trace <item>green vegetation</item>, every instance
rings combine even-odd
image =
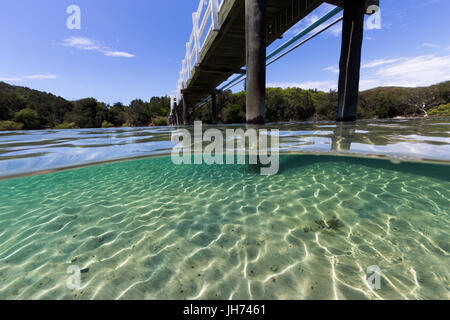
[[[24,126],[24,124],[23,123],[19,123],[12,121],[0,121],[0,131],[9,131],[22,130]]]
[[[450,82],[444,82],[433,86],[420,88],[382,87],[361,92],[358,107],[358,119],[364,119],[425,116],[425,114],[447,116],[448,105],[440,106],[450,102]],[[266,96],[266,118],[268,122],[303,121],[335,120],[337,115],[338,101],[338,92],[332,91],[327,93],[315,90],[305,90],[298,88],[283,89],[279,88],[268,88]],[[232,94],[229,90],[218,96],[219,122],[228,124],[245,122],[245,92]],[[195,119],[207,122],[211,119],[210,111],[212,106],[208,103],[195,110]]]
[[[153,119],[152,124],[155,126],[166,126],[168,125],[168,121],[167,117],[157,117]]]
[[[154,123],[163,123],[161,118],[168,119],[170,108],[170,97],[154,97],[148,102],[137,100],[132,101],[129,106],[118,103],[111,106],[92,98],[88,98],[75,101],[69,101],[51,94],[0,82],[0,130],[41,129],[45,128],[62,129],[89,128],[135,126],[148,126]],[[163,124],[166,125],[167,119]]]
[[[100,127],[105,128],[113,128],[114,126],[114,124],[109,122],[106,120],[105,119],[102,123],[102,126]]]
[[[78,129],[80,128],[76,125],[77,124],[73,122],[69,123],[63,122],[65,123],[57,124],[54,126],[54,129]]]
[[[450,103],[443,105],[441,105],[437,108],[430,111],[429,114],[431,116],[446,116],[444,117],[450,116]]]
[[[40,125],[40,121],[38,120],[37,113],[36,111],[28,108],[25,108],[15,113],[14,118],[15,121],[23,124],[24,129],[28,129],[30,130],[35,129],[39,129]]]
[[[129,106],[119,103],[109,105],[91,98],[69,101],[51,94],[0,82],[0,130],[40,129],[45,128],[63,129],[124,127],[129,126],[135,127],[152,125],[157,126],[165,126],[170,112],[170,97],[153,97],[147,102],[140,99],[133,100]],[[360,93],[358,117],[364,119],[421,116],[427,114],[431,116],[450,116],[450,81],[423,88],[406,88],[388,87],[369,90]],[[338,94],[334,91],[326,93],[316,90],[305,90],[298,88],[268,88],[266,100],[266,117],[268,122],[336,120]],[[245,92],[233,93],[226,91],[218,95],[219,123],[245,123]],[[209,122],[211,118],[210,111],[210,104],[207,103],[195,110],[195,119]],[[178,107],[178,114],[181,119],[181,113]]]

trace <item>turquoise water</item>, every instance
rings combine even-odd
[[[174,166],[168,156],[107,164],[47,174],[0,181],[0,299],[327,299],[449,299],[449,208],[450,172],[448,166],[417,163],[394,164],[385,160],[325,156],[283,155],[280,160],[280,174],[265,178],[250,166]],[[66,288],[67,267],[74,264],[83,269],[80,291]],[[382,271],[381,290],[370,289],[365,280],[367,267],[377,265]]]
[[[450,133],[448,120],[359,122],[353,126],[337,126],[332,123],[279,125],[282,151],[290,153],[281,155],[279,173],[274,176],[261,176],[257,167],[246,165],[191,165],[175,166],[166,154],[171,150],[170,128],[162,128],[13,132],[0,134],[0,176],[8,177],[50,170],[45,174],[38,174],[0,180],[0,299],[449,299],[449,248]],[[370,287],[367,281],[367,268],[375,265],[381,269],[380,289]],[[67,288],[69,266],[75,266],[82,270],[79,289]],[[134,160],[113,162],[64,170],[53,170],[93,163],[149,155],[155,156]],[[432,164],[422,159],[436,160]]]

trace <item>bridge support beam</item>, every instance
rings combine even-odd
[[[180,125],[178,114],[177,109],[176,111],[176,107],[174,111],[175,117],[175,123],[176,125]]]
[[[361,52],[363,37],[365,6],[365,0],[345,0],[344,5],[344,16],[342,38],[342,44],[340,62],[340,70],[338,96],[338,114],[337,121],[356,121],[357,115],[357,109],[359,90],[361,56]]]
[[[260,124],[265,122],[266,68],[266,0],[245,0],[245,10],[246,56],[247,74],[246,117],[247,123]]]
[[[216,92],[212,92],[211,95],[211,123],[213,124],[217,124],[217,99]]]
[[[188,125],[189,122],[188,115],[187,93],[183,93],[183,109],[182,113],[183,123],[184,125]]]

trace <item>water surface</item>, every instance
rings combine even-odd
[[[112,160],[157,155],[170,154],[174,145],[171,141],[171,134],[175,127],[159,127],[157,128],[128,128],[30,131],[8,132],[0,132],[0,177],[10,176],[39,171],[102,162]],[[301,152],[387,156],[394,159],[408,160],[439,160],[450,161],[450,119],[413,119],[411,120],[391,120],[359,121],[355,124],[341,124],[337,125],[333,122],[307,123],[287,123],[267,125],[260,128],[280,130],[280,147],[282,152]],[[223,130],[231,128],[243,128],[243,126],[230,126],[217,127]]]
[[[88,130],[11,133],[2,134],[2,159],[0,165],[3,176],[142,155],[162,156],[110,163],[0,181],[0,299],[449,299],[449,191],[450,186],[448,121],[395,121],[358,122],[356,126],[337,126],[333,124],[286,124],[279,126],[283,151],[295,154],[283,154],[280,159],[280,173],[274,176],[261,176],[257,167],[246,165],[209,166],[205,165],[175,166],[166,154],[171,147],[170,128]],[[68,267],[74,265],[83,270],[80,290],[69,290],[66,285]],[[382,273],[380,290],[371,289],[366,280],[367,267],[378,265]],[[370,158],[361,155],[388,155],[388,159]],[[440,160],[433,164],[419,159]]]

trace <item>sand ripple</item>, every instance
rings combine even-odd
[[[287,155],[282,157],[280,174],[270,177],[259,176],[246,166],[174,166],[167,157],[108,164],[37,176],[0,181],[0,299],[449,299],[449,198],[450,181],[448,167],[422,164],[392,164],[387,161],[337,157]],[[75,264],[82,269],[80,290],[66,289],[67,267]],[[373,290],[366,282],[366,268],[372,265],[378,265],[382,271],[381,290]]]

